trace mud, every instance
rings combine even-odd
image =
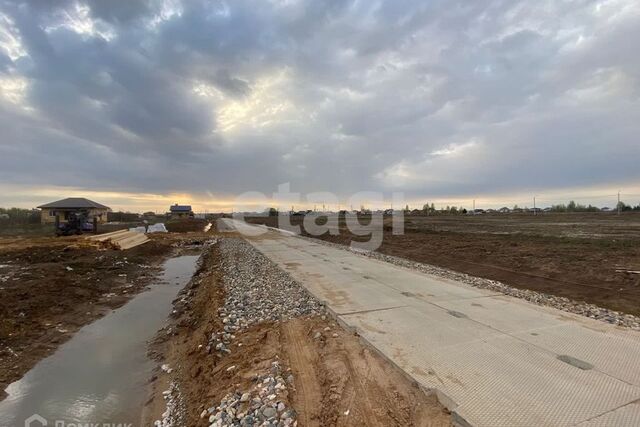
[[[160,332],[152,347],[152,353],[159,363],[173,367],[170,374],[157,369],[150,386],[151,395],[146,407],[144,423],[149,424],[159,418],[164,408],[162,393],[172,381],[179,384],[185,407],[184,424],[189,426],[208,425],[207,420],[200,418],[201,413],[218,402],[228,393],[248,388],[256,374],[269,368],[274,359],[287,367],[293,376],[293,385],[288,394],[288,403],[297,412],[298,426],[358,426],[365,425],[396,426],[419,425],[446,426],[451,425],[450,415],[439,403],[434,395],[428,395],[402,373],[362,343],[358,336],[346,331],[327,316],[302,317],[287,321],[260,323],[237,335],[229,354],[221,356],[204,351],[211,333],[220,330],[222,324],[217,310],[224,301],[223,278],[218,268],[219,250],[214,246],[203,261],[198,280],[191,283],[182,296],[189,302],[175,305],[176,312],[172,324]]]
[[[0,239],[0,389],[4,390],[8,384],[20,378],[41,359],[49,355],[83,326],[122,305],[152,282],[159,270],[159,266],[175,249],[194,238],[192,234],[179,235],[152,235],[150,242],[126,251],[99,248],[86,242],[82,237],[68,237],[10,238]]]

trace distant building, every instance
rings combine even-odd
[[[170,214],[172,218],[193,217],[194,215],[192,209],[190,205],[180,205],[176,204],[171,206],[170,207]]]
[[[99,223],[103,223],[107,222],[107,213],[111,210],[109,207],[85,198],[68,198],[38,206],[41,211],[41,223],[46,224],[55,222],[57,215],[61,223],[68,221],[70,213],[84,213],[91,222],[95,217]]]

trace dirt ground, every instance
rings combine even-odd
[[[269,368],[273,359],[290,368],[294,378],[294,386],[288,397],[288,402],[296,412],[299,426],[451,426],[450,416],[433,395],[428,396],[394,367],[361,343],[358,337],[344,330],[326,316],[305,317],[283,322],[258,324],[237,336],[231,353],[222,357],[204,352],[200,346],[206,346],[211,332],[220,331],[222,324],[216,310],[224,301],[223,279],[217,268],[216,258],[219,254],[215,245],[204,259],[204,281],[192,282],[187,290],[192,292],[190,302],[183,306],[176,305],[177,315],[169,335],[166,330],[160,332],[152,348],[153,355],[175,369],[171,377],[178,382],[186,405],[186,419],[184,424],[189,426],[208,425],[207,420],[199,418],[202,411],[217,404],[227,393],[248,388],[255,374]],[[162,391],[168,388],[168,375],[158,370],[151,383],[152,395],[147,404],[143,420],[144,425],[151,424],[164,410]],[[232,366],[236,367],[230,372],[226,370]]]
[[[110,249],[89,244],[83,237],[21,237],[0,239],[0,390],[4,390],[8,384],[22,377],[36,362],[50,354],[84,325],[89,323],[123,304],[149,284],[159,270],[160,263],[170,255],[175,245],[199,237],[197,234],[184,234],[150,235],[151,241],[143,245],[124,251]]]
[[[185,218],[181,219],[173,219],[165,222],[165,226],[169,232],[195,232],[202,231],[209,221],[203,219],[191,218]]]
[[[607,213],[580,214],[504,215],[405,217],[405,235],[395,235],[386,230],[379,252],[503,282],[515,287],[537,291],[595,304],[599,306],[640,316],[640,262],[640,214],[630,213],[619,216]],[[339,236],[326,234],[318,238],[336,243],[348,245],[352,239],[363,239],[353,236],[341,223]],[[277,217],[255,217],[248,221],[276,226]]]

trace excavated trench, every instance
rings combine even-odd
[[[7,398],[0,403],[0,426],[22,426],[29,417],[41,417],[51,425],[82,423],[116,423],[138,425],[147,390],[147,386],[154,364],[147,356],[147,343],[163,325],[172,306],[172,301],[193,275],[199,255],[181,255],[165,261],[160,281],[135,297],[125,305],[83,328],[49,357],[39,362],[22,378],[6,387]]]

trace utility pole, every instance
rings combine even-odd
[[[621,210],[620,201],[620,191],[618,191],[617,196],[617,215],[620,215]]]
[[[472,210],[474,216],[476,214],[475,209],[475,199],[473,199],[473,203],[472,205],[473,207]]]
[[[533,199],[533,204],[534,216],[537,215],[536,204],[536,196],[534,196]]]

